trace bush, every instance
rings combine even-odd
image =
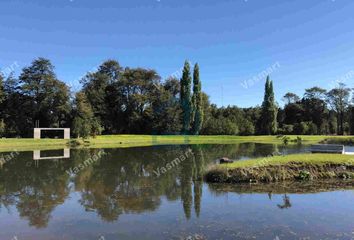
[[[309,171],[307,171],[301,170],[299,173],[299,177],[297,177],[301,180],[309,180],[311,179],[311,175]]]
[[[290,141],[290,137],[286,136],[285,135],[282,139],[284,144],[287,145],[288,145],[289,141]]]
[[[299,173],[298,179],[303,180],[309,180],[311,179],[311,175],[309,171],[301,170]]]
[[[226,182],[228,179],[228,173],[226,169],[225,168],[221,168],[215,167],[214,168],[208,171],[207,172],[205,175],[205,179],[207,182],[222,183]]]
[[[293,134],[294,130],[294,125],[291,125],[283,124],[282,128],[279,129],[279,133],[282,134]]]
[[[218,117],[220,118],[210,118],[205,124],[202,132],[200,133],[207,135],[236,135],[240,132],[239,131],[237,124],[228,119],[223,117]]]

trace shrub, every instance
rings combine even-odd
[[[290,141],[290,137],[286,136],[285,135],[282,139],[284,144],[287,145],[288,145],[289,141]]]
[[[311,175],[309,171],[301,170],[299,173],[298,179],[303,180],[309,180],[311,179]]]
[[[213,168],[205,174],[205,180],[208,182],[222,183],[227,181],[228,177],[227,169],[223,168],[220,168],[216,167],[214,168]]]
[[[289,125],[285,124],[282,126],[283,127],[279,129],[279,133],[284,134],[293,134],[294,130],[294,125]]]

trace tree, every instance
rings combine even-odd
[[[274,90],[273,85],[273,81],[270,81],[269,88],[269,96],[270,110],[269,108],[270,119],[271,125],[270,123],[271,129],[271,134],[275,134],[277,133],[277,129],[278,125],[277,121],[278,107],[276,103],[275,102]]]
[[[350,117],[349,121],[350,135],[354,135],[354,106],[350,106],[349,111]]]
[[[78,138],[83,137],[81,138],[86,138],[90,136],[94,136],[100,133],[100,128],[98,120],[95,117],[91,106],[84,92],[78,92],[76,95],[75,102],[75,106],[76,106],[74,114],[73,125],[73,132]]]
[[[349,99],[351,91],[351,89],[346,87],[346,85],[342,83],[340,83],[338,87],[331,90],[327,93],[327,101],[331,107],[336,113],[337,123],[337,133],[340,135],[344,135],[344,122],[346,110],[348,109],[349,103]]]
[[[69,89],[65,83],[58,80],[54,72],[54,67],[48,59],[43,58],[39,58],[34,60],[30,66],[23,69],[19,78],[21,87],[21,94],[25,97],[21,99],[26,102],[24,104],[31,112],[31,114],[27,116],[29,123],[30,121],[34,125],[35,121],[39,121],[41,126],[50,127],[56,127],[68,125],[69,114],[70,112]]]
[[[309,99],[316,99],[325,100],[325,96],[327,91],[324,89],[316,86],[305,90],[304,98]]]
[[[303,107],[301,102],[296,102],[292,103],[292,102],[290,103],[285,105],[284,108],[284,115],[283,124],[293,125],[294,124],[301,122],[303,119],[303,111],[304,113]]]
[[[27,103],[28,98],[21,93],[21,88],[18,79],[14,78],[12,74],[4,81],[4,87],[5,99],[1,105],[2,113],[2,117],[4,120],[6,126],[5,133],[6,137],[16,137],[21,135],[25,136],[29,135],[29,131],[33,126],[32,117],[31,119],[32,114],[31,109],[28,108]]]
[[[0,137],[3,137],[5,133],[5,125],[3,117],[4,117],[4,112],[3,103],[5,99],[4,82],[3,76],[2,75],[0,71],[0,107],[1,105],[0,112]]]
[[[259,133],[267,135],[276,134],[277,130],[277,118],[278,108],[275,102],[273,83],[270,79],[268,75],[267,78],[265,86],[265,90],[264,99],[262,105],[262,112],[260,122],[260,128]]]
[[[314,88],[306,89],[305,92],[304,97],[302,101],[302,105],[304,111],[302,115],[303,121],[308,121],[312,122],[316,125],[318,132],[315,134],[324,134],[328,132],[327,130],[328,120],[328,110],[327,105],[325,101],[326,95],[326,90],[319,87],[312,87]]]
[[[152,134],[154,122],[154,103],[159,101],[159,93],[161,90],[160,77],[155,70],[139,68],[125,68],[120,79],[109,87],[106,101],[108,105],[109,112],[115,122],[114,125],[115,132],[120,133],[137,133],[135,134],[147,133]]]
[[[83,89],[93,109],[94,115],[101,122],[99,123],[103,125],[105,132],[112,132],[114,124],[115,119],[113,119],[110,110],[109,106],[107,106],[107,101],[111,96],[108,97],[108,94],[111,90],[111,86],[118,82],[122,75],[122,68],[118,62],[114,60],[107,60],[101,64],[96,72],[90,72],[80,81],[83,85]]]
[[[188,134],[190,129],[191,119],[191,113],[192,109],[191,104],[191,80],[190,65],[188,61],[185,61],[182,77],[180,81],[181,88],[180,95],[180,99],[181,103],[183,124],[182,131],[183,134]]]
[[[299,100],[300,102],[300,97],[294,93],[289,92],[284,95],[282,100],[284,101],[286,105],[287,105],[298,102]]]
[[[152,128],[153,130],[153,134],[179,134],[182,126],[181,123],[181,107],[179,97],[180,87],[180,83],[178,79],[174,78],[168,78],[162,86],[157,89],[156,93],[157,97],[155,99],[152,103],[153,109],[153,124]]]
[[[2,104],[5,98],[4,83],[4,78],[2,74],[1,73],[0,71],[0,104]]]
[[[199,68],[198,64],[195,64],[193,75],[193,89],[192,104],[193,108],[192,121],[192,133],[196,135],[198,135],[202,127],[204,115],[203,112],[203,104],[202,100],[201,84],[199,76]]]

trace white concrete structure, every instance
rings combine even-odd
[[[60,130],[64,131],[64,139],[70,139],[70,128],[34,128],[34,139],[41,139],[41,132],[42,130],[47,131],[56,131]]]
[[[42,160],[57,159],[61,159],[70,158],[70,149],[64,149],[63,152],[64,152],[62,156],[57,156],[45,157],[41,157],[41,151],[39,150],[34,150],[33,153],[33,160]]]

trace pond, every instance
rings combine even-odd
[[[111,149],[83,149],[39,152],[1,153],[3,161],[0,170],[0,240],[83,239],[94,240],[155,239],[331,239],[354,239],[354,187],[352,181],[303,183],[284,183],[264,185],[236,185],[207,184],[202,181],[203,171],[218,158],[227,157],[240,160],[277,154],[291,154],[309,151],[307,146],[281,146],[262,144],[246,143],[234,145],[201,145],[163,146]]]

